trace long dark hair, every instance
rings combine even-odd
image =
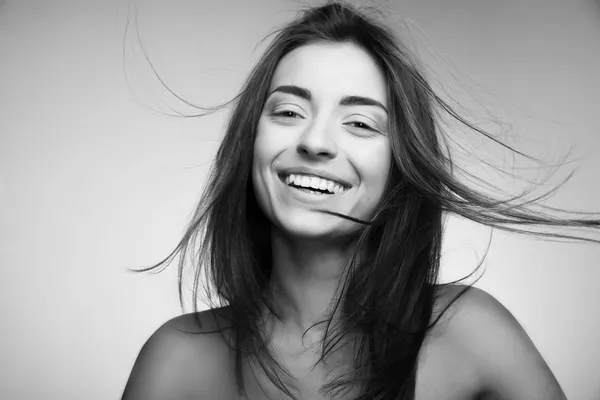
[[[355,399],[412,399],[414,395],[418,355],[426,335],[452,303],[448,303],[440,314],[433,318],[435,301],[443,285],[438,283],[444,213],[452,213],[482,224],[517,233],[564,239],[596,240],[554,233],[532,231],[522,226],[579,227],[599,227],[598,219],[558,217],[531,207],[533,203],[548,211],[560,211],[539,204],[552,190],[535,199],[524,200],[527,193],[500,200],[472,189],[456,178],[447,139],[440,125],[439,113],[445,113],[463,125],[516,152],[459,115],[436,94],[390,29],[351,6],[336,1],[304,11],[301,16],[277,32],[268,48],[251,72],[240,93],[234,100],[234,107],[203,196],[183,239],[166,259],[146,270],[162,268],[179,256],[179,296],[183,305],[183,282],[186,268],[191,267],[193,279],[193,306],[196,311],[199,291],[206,287],[207,300],[226,324],[219,330],[236,353],[236,377],[239,390],[243,393],[242,364],[248,362],[261,369],[279,389],[294,398],[283,378],[288,373],[269,351],[263,327],[265,309],[277,318],[278,312],[267,289],[271,271],[270,223],[258,206],[253,189],[251,172],[256,131],[271,79],[280,59],[295,49],[314,42],[351,42],[366,50],[381,67],[387,83],[389,104],[389,135],[393,155],[389,183],[372,219],[365,222],[356,239],[356,251],[340,284],[341,293],[332,309],[339,312],[339,320],[327,319],[321,359],[351,340],[354,347],[352,368],[341,372],[323,386],[323,390],[334,396],[358,386],[361,394]],[[203,285],[203,270],[209,280]],[[470,287],[466,285],[454,301]]]

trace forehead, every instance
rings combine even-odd
[[[308,89],[316,98],[329,96],[338,97],[353,95],[370,97],[387,105],[387,93],[385,80],[383,72],[368,52],[353,43],[336,43],[320,42],[302,46],[294,50],[281,59],[272,78],[270,90],[282,85],[295,85]]]

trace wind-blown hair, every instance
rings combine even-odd
[[[192,267],[195,311],[205,271],[208,278],[208,299],[215,308],[215,313],[228,322],[219,329],[236,354],[236,377],[239,391],[243,392],[242,366],[247,360],[263,371],[276,386],[293,398],[285,382],[289,375],[270,352],[263,327],[265,310],[277,317],[278,311],[268,290],[271,268],[270,222],[258,206],[252,183],[253,147],[262,110],[274,72],[280,60],[294,49],[315,42],[353,43],[367,51],[379,65],[385,77],[388,92],[389,136],[393,157],[388,185],[372,219],[364,222],[356,240],[356,251],[340,284],[341,294],[332,308],[340,314],[339,320],[327,319],[321,358],[350,341],[354,347],[353,368],[341,371],[322,388],[331,395],[359,387],[360,395],[355,399],[410,399],[414,397],[418,355],[427,334],[442,314],[434,313],[434,304],[442,286],[438,282],[444,213],[452,213],[482,224],[513,232],[560,238],[579,238],[567,235],[533,232],[514,226],[598,227],[597,219],[559,218],[530,208],[533,200],[523,201],[524,195],[505,199],[496,199],[470,188],[455,177],[447,140],[439,122],[440,112],[449,115],[465,126],[496,141],[492,136],[461,117],[435,93],[390,29],[347,4],[332,1],[322,7],[309,9],[278,32],[250,74],[237,98],[203,196],[184,237],[170,256],[147,270],[164,266],[179,256],[180,298],[183,304],[182,282],[185,268]]]

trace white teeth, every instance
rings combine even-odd
[[[320,178],[314,177],[310,177],[309,182],[309,186],[315,188],[319,188]]]
[[[330,181],[328,183],[327,181],[327,186],[326,188],[329,192],[333,192],[333,188],[337,185],[334,182]]]
[[[296,186],[300,186],[305,188],[309,188],[321,190],[326,190],[330,192],[335,194],[343,192],[347,189],[335,182],[321,178],[313,176],[291,174],[285,178],[284,182],[289,185],[293,184]]]

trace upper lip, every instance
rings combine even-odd
[[[353,186],[350,183],[344,180],[325,171],[307,167],[291,167],[280,170],[278,174],[281,176],[287,176],[293,174],[311,175],[332,181],[337,183],[341,185],[347,189]]]

